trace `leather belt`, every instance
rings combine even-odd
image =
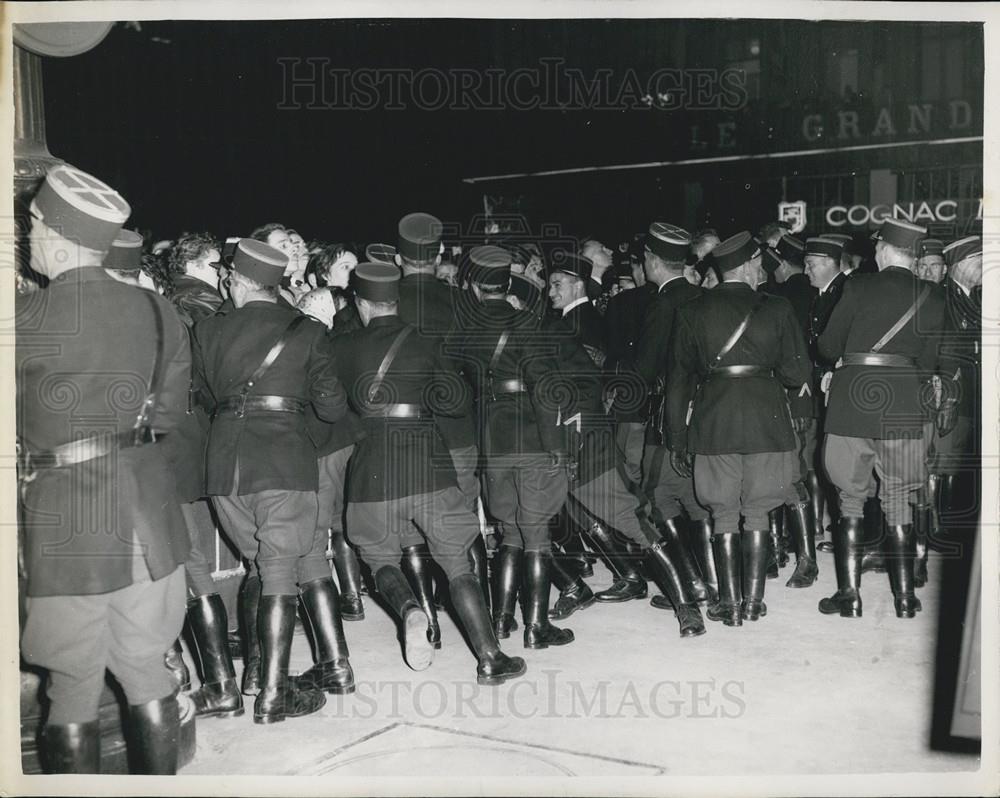
[[[378,407],[374,407],[364,408],[360,414],[362,418],[409,419],[419,419],[428,417],[420,404],[411,404],[401,403],[399,404],[391,404]]]
[[[304,411],[306,403],[302,400],[292,397],[273,395],[262,395],[258,396],[233,396],[222,399],[215,408],[215,416],[232,410],[239,418],[248,412],[261,412],[300,413]]]
[[[716,376],[737,378],[744,377],[773,377],[774,373],[773,369],[769,367],[756,365],[733,365],[729,366],[721,366],[714,369],[710,372],[710,377],[716,377]]]
[[[103,457],[115,451],[153,443],[166,437],[166,433],[158,433],[147,427],[118,433],[92,436],[61,445],[47,451],[28,452],[26,465],[31,469],[62,468],[80,464]]]
[[[875,366],[895,368],[916,368],[916,363],[913,358],[901,355],[865,353],[846,353],[842,359],[842,366]]]
[[[528,389],[526,384],[523,380],[517,379],[511,379],[497,382],[491,382],[491,392],[490,401],[494,400],[499,395],[505,395],[523,393],[527,393]]]

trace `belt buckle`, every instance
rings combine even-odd
[[[245,390],[241,392],[238,406],[237,406],[235,414],[237,418],[241,418],[245,417],[246,411],[246,405],[248,397],[248,392]]]

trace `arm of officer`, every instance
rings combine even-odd
[[[665,398],[668,435],[667,443],[670,450],[679,452],[687,449],[687,418],[689,405],[693,397],[699,365],[697,361],[697,349],[693,332],[688,314],[682,309],[676,316],[668,359],[667,381]]]
[[[855,284],[849,281],[844,286],[842,295],[833,310],[826,326],[818,340],[819,355],[825,360],[832,363],[836,361],[845,353],[847,337],[854,319],[857,302],[856,297]]]
[[[566,399],[566,383],[559,379],[558,362],[554,356],[541,352],[527,356],[522,368],[533,408],[541,442],[544,449],[551,453],[560,453],[568,451],[567,428],[560,424],[560,406]]]
[[[636,347],[636,370],[648,386],[652,386],[663,370],[666,360],[667,346],[675,316],[674,310],[669,307],[657,306],[655,298],[646,315]]]
[[[431,360],[430,381],[426,394],[428,406],[433,414],[450,418],[459,418],[469,415],[472,411],[472,393],[469,385],[456,368],[452,360],[443,358],[439,353],[435,352]]]
[[[318,322],[308,321],[304,326],[311,337],[309,357],[307,368],[308,380],[307,385],[308,395],[319,418],[327,422],[334,423],[343,418],[347,411],[347,395],[337,373],[334,349],[323,328]]]
[[[188,395],[192,377],[192,356],[190,339],[187,331],[173,307],[167,301],[157,299],[162,312],[164,325],[164,367],[162,380],[155,402],[155,416],[151,419],[154,429],[162,431],[177,429],[185,420],[187,413]]]
[[[781,307],[779,364],[776,370],[777,377],[785,387],[800,390],[811,382],[812,368],[803,331],[795,316],[793,308],[788,301],[776,303]]]

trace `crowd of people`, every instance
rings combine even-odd
[[[290,226],[269,222],[241,239],[194,232],[156,243],[124,228],[131,208],[113,188],[70,165],[52,169],[31,204],[30,264],[39,286],[18,297],[17,354],[21,528],[28,601],[21,643],[23,659],[47,670],[50,711],[41,739],[52,772],[99,772],[98,698],[108,668],[128,698],[132,744],[141,773],[176,772],[179,690],[202,718],[244,715],[244,696],[253,696],[253,721],[266,724],[310,714],[356,686],[343,622],[365,619],[367,590],[376,591],[399,623],[407,665],[423,671],[441,645],[438,611],[448,605],[474,651],[478,684],[494,686],[526,674],[526,659],[509,653],[515,631],[529,650],[573,644],[574,633],[558,623],[596,604],[644,600],[674,615],[681,638],[706,634],[705,618],[733,628],[766,617],[765,584],[796,558],[786,587],[809,589],[819,573],[818,550],[832,551],[838,590],[818,602],[819,613],[859,618],[863,571],[888,572],[897,617],[914,618],[953,480],[977,453],[979,430],[982,241],[974,235],[941,242],[906,220],[887,218],[870,239],[835,232],[796,237],[783,222],[726,236],[658,221],[622,245],[589,238],[551,246],[496,228],[468,241],[443,241],[443,222],[426,212],[402,217],[394,244],[309,243]],[[246,570],[238,601],[243,675],[236,680],[226,607],[212,578],[215,528],[241,553]],[[313,642],[314,665],[301,675],[289,674],[294,625],[300,607]],[[178,641],[186,621],[201,681],[192,691]],[[610,568],[613,584],[597,592],[587,585],[599,558]]]

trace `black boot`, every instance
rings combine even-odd
[[[562,620],[572,615],[575,611],[585,609],[595,603],[596,599],[592,590],[583,580],[580,575],[571,572],[564,567],[564,562],[554,556],[551,567],[551,576],[553,584],[559,589],[560,593],[552,609],[549,610],[549,618],[553,620]]]
[[[340,598],[339,605],[341,618],[346,621],[359,621],[364,619],[365,614],[363,601],[361,597],[362,591],[362,583],[359,560],[354,550],[347,541],[343,532],[334,530],[331,535],[332,548],[337,579],[340,586]]]
[[[502,652],[496,639],[477,579],[474,574],[462,574],[452,580],[450,585],[452,604],[466,633],[478,660],[477,673],[477,682],[482,685],[497,685],[526,673],[525,661],[519,657],[510,657]]]
[[[742,618],[753,622],[767,615],[766,605],[763,601],[768,563],[768,553],[771,535],[770,530],[745,530],[741,544],[742,566]]]
[[[326,699],[323,693],[311,690],[300,690],[289,676],[290,655],[296,615],[297,599],[291,595],[261,595],[258,623],[261,644],[262,684],[254,706],[254,722],[260,724],[281,722],[288,718],[300,717],[316,712],[325,705]]]
[[[522,589],[524,597],[524,647],[531,649],[543,649],[551,646],[562,646],[574,641],[573,631],[558,628],[550,624],[548,615],[549,605],[552,556],[550,550],[544,551],[525,551]]]
[[[742,626],[742,604],[743,600],[741,571],[742,563],[740,532],[721,533],[716,532],[712,539],[714,556],[719,578],[719,602],[709,608],[706,614],[710,620],[721,621],[728,626]]]
[[[245,645],[244,666],[242,678],[242,694],[254,697],[259,694],[261,687],[261,664],[260,635],[257,624],[261,592],[261,581],[258,575],[248,575],[242,584],[238,600]]]
[[[473,542],[469,550],[469,556],[472,562],[473,570],[479,581],[480,585],[488,611],[491,611],[492,603],[492,593],[490,586],[488,559],[485,542],[483,535],[478,535]]]
[[[912,524],[890,526],[887,542],[890,576],[893,589],[896,614],[898,618],[913,618],[922,608],[920,600],[914,594],[915,533]]]
[[[597,561],[597,557],[585,549],[581,535],[581,531],[568,511],[565,510],[553,519],[556,531],[553,538],[554,558],[567,560],[565,565],[567,569],[573,567],[579,569],[579,575],[584,578],[589,578],[594,575],[593,566]],[[564,554],[560,554],[555,549],[556,542],[563,550]]]
[[[175,693],[164,698],[129,706],[129,722],[130,730],[129,749],[135,768],[132,772],[139,775],[175,775],[178,764],[178,747],[180,732],[179,707]]]
[[[770,548],[767,564],[766,576],[770,579],[779,577],[779,568],[787,564],[787,554],[784,555],[785,559],[782,563],[781,541],[784,534],[784,504],[768,512]]]
[[[333,694],[349,694],[355,692],[354,674],[349,661],[349,652],[344,633],[336,586],[331,578],[323,578],[300,585],[300,598],[315,643],[316,664],[295,679],[295,686],[301,690],[315,690]]]
[[[195,597],[188,601],[186,618],[191,631],[196,655],[201,663],[201,687],[190,695],[196,709],[196,715],[202,717],[229,717],[242,716],[244,712],[243,700],[236,680],[227,640],[228,620],[223,599],[218,593]]]
[[[824,540],[824,527],[825,493],[818,474],[815,470],[809,470],[806,476],[805,483],[810,496],[813,526],[812,534],[816,542]]]
[[[865,503],[863,509],[864,548],[861,568],[863,573],[871,572],[884,573],[886,569],[883,547],[886,537],[886,530],[885,519],[880,500],[876,498],[868,498]]]
[[[702,579],[707,591],[709,603],[717,603],[719,590],[717,573],[712,546],[713,521],[710,517],[700,521],[692,521],[690,525],[692,548]]]
[[[692,554],[692,547],[688,532],[688,520],[680,515],[666,520],[658,527],[662,537],[661,542],[667,543],[670,556],[677,565],[682,581],[682,599],[685,604],[708,601],[709,593],[700,575],[698,567]]]
[[[515,614],[521,574],[522,549],[502,544],[497,557],[499,564],[497,571],[497,595],[495,603],[493,620],[495,633],[498,639],[508,639],[511,631],[518,629]]]
[[[649,568],[656,583],[671,603],[678,621],[682,638],[703,635],[706,630],[697,603],[685,600],[685,579],[671,555],[672,541],[660,540],[653,544],[648,553]]]
[[[807,502],[802,502],[793,506],[789,506],[787,512],[787,519],[796,554],[796,565],[794,573],[786,583],[786,587],[799,588],[808,588],[814,583],[818,575],[818,568],[813,530],[813,506]]]
[[[183,658],[183,650],[179,639],[174,641],[171,647],[165,654],[165,664],[171,676],[172,681],[179,692],[188,692],[191,688],[190,672]]]
[[[389,606],[402,621],[402,633],[404,649],[404,657],[409,667],[416,671],[421,671],[429,667],[433,660],[435,650],[427,635],[428,619],[426,614],[401,570],[391,566],[383,566],[374,576],[376,586]]]
[[[42,736],[43,749],[45,757],[46,772],[56,774],[96,774],[100,772],[101,742],[99,719],[89,722],[45,726]]]
[[[587,533],[593,544],[603,555],[617,576],[611,587],[594,595],[598,602],[617,603],[646,597],[647,591],[646,582],[624,552],[624,547],[615,541],[610,530],[602,524],[595,522],[590,528]]]
[[[860,595],[861,565],[864,546],[863,519],[843,515],[834,533],[835,560],[838,589],[834,595],[819,602],[819,611],[824,614],[839,614],[843,617],[862,617],[862,603]]]
[[[401,563],[401,570],[406,577],[428,621],[426,633],[428,640],[435,649],[441,649],[440,627],[437,616],[437,604],[435,599],[432,572],[433,561],[426,543],[404,548]]]
[[[913,526],[915,537],[914,588],[924,587],[927,581],[928,542],[933,518],[930,504],[913,505]]]

